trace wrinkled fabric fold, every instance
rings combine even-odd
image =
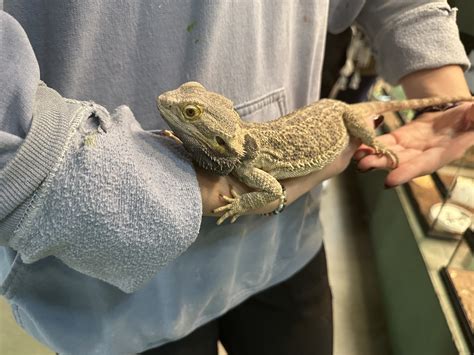
[[[127,293],[135,291],[152,278],[158,270],[177,257],[191,245],[197,236],[201,219],[200,195],[193,169],[186,156],[182,147],[144,131],[126,106],[120,107],[111,117],[104,108],[92,103],[64,99],[58,93],[40,84],[36,97],[32,127],[17,153],[0,172],[0,198],[1,203],[0,241],[18,252],[25,263],[32,263],[53,255],[73,269],[116,286]]]

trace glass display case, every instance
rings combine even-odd
[[[438,172],[437,177],[440,181],[438,190],[442,190],[441,195],[445,195],[443,201],[432,204],[428,209],[429,235],[434,236],[457,238],[461,236],[467,229],[471,228],[473,222],[474,208],[474,179],[468,176],[464,176],[457,174],[452,175],[447,172]]]
[[[385,177],[378,171],[370,179],[370,184],[366,183],[367,175],[359,179],[361,189],[365,204],[374,210],[369,220],[378,267],[383,275],[381,284],[387,299],[387,312],[391,318],[390,326],[395,329],[392,342],[405,353],[456,354],[450,347],[453,343],[460,354],[474,354],[474,268],[473,245],[474,193],[474,146],[463,157],[431,174],[417,178],[399,187],[374,195],[372,186],[374,182],[380,183]],[[461,38],[473,66],[464,74],[470,90],[474,95],[474,23],[472,19],[474,5],[473,1],[449,0],[450,4],[460,9],[457,19]],[[403,111],[392,113],[384,113],[384,124],[378,128],[379,133],[389,133],[417,119],[415,111]],[[387,101],[406,99],[402,87],[393,87],[378,79],[368,96],[369,100]],[[411,324],[423,325],[424,336],[414,340],[413,333],[420,330]],[[419,351],[425,348],[429,337],[430,351]],[[436,318],[441,314],[447,327],[443,329],[443,322]],[[399,262],[399,255],[404,255],[403,262]],[[429,288],[425,283],[429,279]]]
[[[468,344],[472,353],[474,353],[474,253],[474,229],[468,228],[459,242],[447,266],[441,269],[441,273],[450,297],[457,315],[459,319]]]
[[[441,289],[436,290],[438,297],[445,297],[449,306],[442,306],[445,312],[458,319],[461,332],[470,353],[474,354],[474,237],[473,233],[474,225],[474,146],[459,159],[431,174],[416,178],[404,185],[403,189],[418,224],[422,232],[418,244],[429,269],[431,268],[440,280]],[[412,111],[384,114],[384,134],[392,131],[408,123],[416,118]],[[374,99],[379,100],[404,99],[404,94],[400,87],[391,87],[383,82],[375,84],[372,95]],[[438,285],[433,275],[434,285]]]

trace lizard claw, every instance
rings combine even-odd
[[[394,169],[398,167],[399,163],[399,159],[398,157],[393,151],[389,150],[386,153],[385,151],[385,155],[387,155],[392,162],[392,168]]]
[[[235,198],[241,197],[240,196],[240,194],[234,189],[235,188],[231,186],[230,189],[231,195]]]
[[[232,197],[221,195],[220,196],[227,204],[223,206],[217,208],[213,210],[213,213],[219,213],[224,212],[224,214],[218,219],[217,224],[218,225],[222,224],[227,218],[231,218],[231,223],[234,223],[240,215],[241,210],[240,207],[240,194],[231,186],[230,192]]]
[[[392,169],[394,169],[398,167],[399,161],[399,159],[396,153],[391,150],[386,148],[382,144],[378,143],[380,144],[374,144],[373,147],[374,148],[377,155],[381,155],[385,156],[391,161]]]
[[[180,144],[183,144],[183,142],[175,135],[173,131],[164,129],[166,130],[161,130],[159,133],[159,135],[170,138],[176,142]]]
[[[390,160],[391,164],[391,168],[394,169],[398,167],[399,163],[399,159],[397,155],[392,151],[388,149],[383,149],[379,151],[376,151],[377,154],[385,156]]]
[[[234,201],[229,201],[225,200],[230,203],[223,206],[217,208],[213,210],[213,213],[227,212],[228,210],[232,208],[232,202]],[[224,196],[221,196],[225,199],[233,200],[228,197]]]
[[[229,210],[218,219],[217,224],[217,225],[221,225],[227,218],[231,218],[230,223],[234,223],[240,215],[240,214],[235,212],[231,210]]]
[[[220,196],[225,202],[232,203],[235,199],[236,198],[232,198],[224,195],[220,195]],[[216,208],[215,212],[217,210]],[[222,208],[221,206],[220,208]]]
[[[231,185],[230,190],[230,192],[232,196],[232,197],[227,196],[222,194],[219,195],[221,199],[222,199],[226,202],[231,203],[237,199],[241,198],[240,197],[240,195]],[[214,210],[214,212],[218,212],[223,210],[222,208],[226,206],[224,206]]]

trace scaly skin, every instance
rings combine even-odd
[[[436,97],[423,99],[383,102],[372,102],[349,105],[340,101],[324,99],[311,104],[275,120],[262,123],[252,123],[243,121],[235,110],[231,101],[223,96],[206,90],[202,85],[196,82],[190,82],[184,84],[175,90],[164,93],[157,98],[157,106],[163,117],[197,164],[204,169],[216,174],[223,175],[232,174],[255,191],[239,195],[232,189],[232,196],[224,196],[226,205],[216,209],[214,213],[223,213],[216,223],[220,224],[229,217],[233,223],[241,214],[257,209],[279,198],[282,194],[282,187],[278,180],[305,175],[323,168],[332,163],[348,145],[350,136],[357,137],[365,144],[375,149],[376,153],[386,155],[392,160],[394,167],[398,165],[398,156],[376,140],[374,129],[368,126],[365,119],[385,112],[419,108],[463,101],[472,101],[473,97]]]

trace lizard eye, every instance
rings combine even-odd
[[[198,118],[201,114],[201,110],[197,106],[193,105],[188,105],[186,106],[185,106],[183,111],[184,115],[187,119],[194,119]]]
[[[221,136],[216,136],[215,139],[218,144],[222,146],[225,146],[226,144],[226,143],[223,138],[219,137]]]

